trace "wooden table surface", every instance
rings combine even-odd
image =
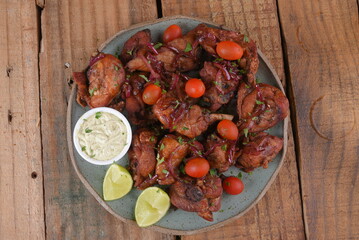
[[[0,187],[0,239],[173,239],[222,239],[359,239],[359,106],[359,21],[358,0],[156,0],[0,0]],[[274,183],[262,200],[243,217],[216,230],[191,236],[175,236],[162,234],[122,223],[101,207],[84,187],[75,173],[69,158],[66,139],[66,111],[71,86],[70,82],[71,72],[81,70],[87,65],[90,54],[103,42],[118,31],[135,23],[178,14],[206,19],[238,30],[252,37],[271,62],[285,86],[291,105],[291,127],[289,131],[289,146],[284,165]]]

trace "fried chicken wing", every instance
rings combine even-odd
[[[223,139],[220,137],[215,133],[208,136],[205,145],[206,155],[206,159],[209,161],[211,168],[217,169],[219,173],[225,172],[226,171],[235,163],[234,158],[235,149],[236,141],[226,140],[228,139]]]
[[[158,145],[158,151],[157,161],[158,163],[156,167],[156,174],[158,177],[158,183],[162,185],[168,185],[174,183],[176,179],[178,168],[184,157],[188,154],[189,150],[189,145],[185,142],[180,142],[177,136],[171,135],[165,135],[162,139]]]
[[[275,136],[270,135],[264,132],[262,132],[255,135],[249,137],[249,142],[241,148],[241,153],[238,159],[237,158],[236,166],[247,172],[251,172],[256,168],[262,166],[263,168],[267,168],[270,161],[272,161],[282,148],[283,146],[283,139]]]
[[[240,119],[238,123],[239,129],[242,134],[244,129],[246,129],[250,132],[258,132],[263,131],[272,127],[280,121],[284,119],[288,114],[289,108],[289,104],[288,100],[280,89],[270,85],[261,83],[256,85],[254,88],[242,83],[238,91],[237,107],[237,111]]]
[[[230,64],[228,65],[229,71],[226,70],[224,66],[219,63],[205,62],[203,67],[200,71],[200,75],[206,86],[206,90],[203,97],[205,101],[210,103],[210,110],[214,112],[218,110],[223,104],[227,104],[235,95],[237,91],[240,82],[243,76],[238,72],[237,64],[234,62],[234,66]],[[219,61],[223,64],[228,64],[228,61],[223,60]]]
[[[217,43],[223,41],[231,41],[235,42],[241,46],[244,50],[243,55],[239,63],[240,67],[245,70],[245,74],[247,83],[253,84],[255,81],[255,73],[257,72],[259,63],[257,52],[257,48],[255,42],[247,37],[246,35],[240,34],[236,32],[208,27],[204,24],[200,24],[196,29],[196,35],[200,45],[202,46],[205,51],[213,55],[217,55],[216,50]]]
[[[188,102],[181,102],[174,96],[170,94],[164,94],[157,102],[153,107],[153,111],[158,120],[163,124],[165,128],[176,131],[181,134],[190,138],[193,138],[200,135],[202,133],[207,129],[209,125],[216,121],[226,119],[232,120],[234,116],[225,114],[216,114],[210,113],[205,109],[202,108],[197,105],[193,105],[189,106]]]
[[[142,128],[144,129],[138,129],[133,136],[131,147],[128,153],[131,171],[134,181],[134,186],[140,189],[144,189],[154,184],[156,181],[155,173],[156,163],[155,147],[157,142],[157,138],[154,131]]]
[[[78,103],[82,106],[89,105],[91,108],[108,106],[113,100],[120,92],[121,87],[125,80],[125,72],[122,65],[121,61],[112,55],[108,54],[100,53],[91,59],[90,66],[87,72],[87,81],[83,74],[79,73],[73,73],[74,80],[78,85],[79,89],[78,93],[77,98]]]
[[[218,211],[221,206],[221,198],[223,190],[221,181],[220,177],[207,175],[204,179],[192,179],[187,177],[180,181],[175,182],[170,188],[170,195],[171,203],[176,207],[181,209],[185,211],[193,212],[197,212],[197,214],[203,218],[208,221],[213,221],[213,216],[212,212]]]

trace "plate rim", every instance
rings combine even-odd
[[[275,180],[284,163],[288,145],[288,125],[290,114],[284,119],[283,134],[283,152],[277,168],[272,175],[262,191],[246,209],[240,213],[219,223],[198,229],[192,230],[183,230],[171,229],[153,225],[144,229],[152,230],[166,234],[179,235],[190,235],[216,229],[238,219],[250,210],[261,200]],[[123,217],[114,211],[100,196],[93,188],[82,174],[75,159],[72,138],[72,114],[72,107],[77,87],[75,84],[71,91],[68,103],[67,112],[66,123],[67,141],[70,158],[76,173],[86,188],[102,207],[114,216],[124,222],[138,227],[135,220],[128,219]],[[154,24],[170,20],[181,19],[192,20],[219,27],[223,29],[236,31],[232,29],[207,20],[180,15],[175,15],[173,16],[165,17],[132,25],[129,27],[118,32],[101,44],[97,51],[101,51],[108,44],[117,37],[127,31],[131,30],[151,24]],[[257,45],[258,54],[261,59],[265,62],[270,71],[273,75],[281,91],[285,94],[283,86],[276,72],[265,55],[261,51]]]

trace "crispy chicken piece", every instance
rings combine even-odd
[[[173,135],[165,135],[162,139],[158,145],[159,152],[157,158],[156,174],[158,177],[158,183],[162,185],[166,185],[173,184],[176,180],[178,168],[184,157],[188,154],[189,150],[189,144],[185,141],[180,141],[179,138]]]
[[[247,37],[246,35],[240,34],[236,32],[208,27],[204,24],[200,24],[196,29],[196,34],[200,44],[204,50],[213,55],[217,55],[216,50],[217,43],[223,41],[233,41],[239,44],[243,48],[244,52],[239,64],[241,68],[245,70],[246,74],[245,73],[247,83],[254,84],[255,82],[255,73],[257,72],[259,63],[257,52],[257,48],[255,42]]]
[[[157,138],[155,132],[147,129],[138,129],[133,136],[131,147],[128,153],[131,171],[135,184],[133,185],[139,189],[144,189],[154,184],[156,181],[155,171],[156,165],[155,147],[157,142]]]
[[[145,29],[136,33],[127,40],[124,45],[121,53],[120,56],[121,61],[125,64],[129,62],[131,60],[135,58],[139,55],[142,55],[149,50],[148,49],[147,45],[151,42],[151,33],[149,29]]]
[[[239,127],[239,132],[243,134],[245,128],[249,132],[259,132],[263,131],[272,127],[280,121],[284,119],[288,114],[289,108],[289,104],[288,100],[281,90],[273,86],[266,84],[261,83],[257,84],[255,88],[249,86],[242,82],[238,91],[237,106],[237,111],[240,119],[237,124]]]
[[[203,67],[200,72],[201,79],[205,82],[206,90],[203,97],[204,101],[209,102],[210,104],[210,111],[214,112],[218,110],[223,104],[227,104],[235,95],[237,91],[239,83],[242,78],[241,74],[235,72],[236,67],[229,65],[230,71],[224,70],[225,66],[223,66],[218,63],[209,62],[205,62]],[[223,59],[222,62],[226,62]]]
[[[270,135],[264,132],[262,132],[255,135],[249,137],[249,142],[245,145],[243,145],[239,158],[237,159],[236,166],[240,168],[246,172],[251,172],[256,168],[261,166],[264,168],[268,168],[268,163],[272,161],[282,148],[283,146],[283,139],[275,136]]]
[[[112,55],[108,54],[100,53],[91,59],[89,70],[87,72],[87,77],[89,84],[88,84],[85,76],[81,73],[73,73],[74,80],[78,85],[79,89],[77,97],[77,100],[80,105],[83,106],[89,105],[91,108],[108,106],[119,93],[122,85],[125,80],[125,72],[122,65],[121,61]]]
[[[170,93],[162,95],[162,96],[153,107],[153,111],[155,115],[158,119],[164,126],[166,128],[179,133],[190,138],[198,136],[206,130],[207,130],[208,126],[214,122],[225,119],[232,120],[234,116],[225,114],[217,114],[209,113],[208,110],[202,108],[197,105],[188,106],[190,105],[186,102],[180,102],[175,96]]]
[[[185,211],[193,212],[197,212],[197,214],[203,218],[208,221],[213,221],[213,216],[212,212],[219,211],[221,206],[221,199],[223,191],[220,177],[207,175],[204,179],[192,179],[188,177],[180,181],[175,182],[170,188],[170,193],[169,193],[171,202],[174,206],[181,209]]]
[[[170,72],[176,72],[174,71],[182,72],[189,71],[197,68],[200,62],[199,59],[201,52],[199,47],[198,42],[199,41],[195,42],[196,32],[195,28],[186,35],[180,38],[178,38],[164,45],[157,50],[154,50],[150,47],[148,47],[146,52],[144,51],[139,55],[134,58],[128,62],[127,66],[131,72],[136,70],[147,71],[153,73],[154,71],[153,69],[158,67],[154,65],[162,64],[163,70]],[[147,42],[147,46],[151,46],[151,43]],[[156,74],[159,74],[158,70]]]
[[[235,150],[236,141],[227,140],[222,138],[215,133],[210,135],[209,135],[205,144],[206,153],[206,158],[209,162],[211,167],[217,169],[219,173],[221,173],[227,171],[231,166],[235,164],[234,156]]]

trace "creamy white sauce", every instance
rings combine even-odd
[[[127,134],[127,130],[125,125],[121,119],[110,113],[104,112],[97,112],[97,113],[85,119],[81,125],[77,134],[79,142],[81,149],[85,154],[94,159],[104,161],[112,159],[116,156],[122,151],[126,144]]]

